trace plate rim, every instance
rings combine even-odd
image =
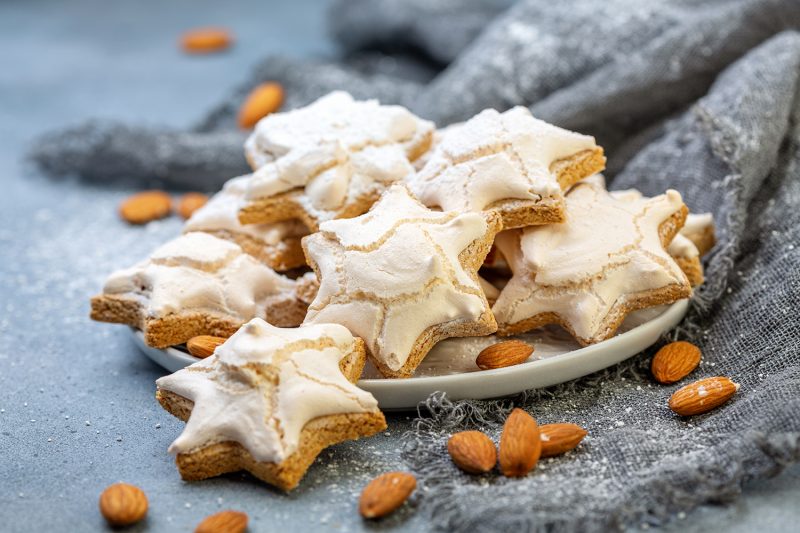
[[[599,367],[590,364],[588,371],[577,370],[566,379],[557,379],[544,385],[536,385],[520,388],[516,392],[549,386],[580,378],[628,359],[655,343],[663,333],[672,329],[682,320],[688,310],[689,299],[682,299],[671,304],[658,316],[625,332],[599,343],[582,347],[566,353],[502,368],[433,376],[424,376],[408,378],[361,379],[357,382],[358,386],[378,396],[390,395],[395,396],[391,401],[378,399],[379,403],[389,403],[381,409],[407,410],[416,408],[419,398],[414,402],[399,400],[395,397],[404,393],[418,396],[424,388],[428,394],[455,386],[462,387],[476,381],[489,381],[495,385],[513,376],[518,381],[526,377],[533,378],[532,372],[546,372],[552,367],[555,371],[576,362],[582,361],[596,352],[607,353],[618,347],[624,355],[605,358]],[[139,349],[152,360],[168,371],[173,371],[166,364],[165,359],[177,360],[186,366],[202,360],[173,347],[162,349],[147,346],[144,342],[144,333],[132,326],[129,330]],[[485,391],[469,396],[475,399],[498,398],[515,392],[506,392],[498,394],[489,393]],[[653,338],[642,342],[635,342],[640,337]]]

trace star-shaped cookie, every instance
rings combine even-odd
[[[413,193],[427,206],[459,211],[496,211],[501,214],[505,229],[559,222],[564,219],[564,191],[578,181],[602,170],[606,164],[602,148],[597,146],[593,137],[571,132],[534,118],[526,107],[516,107],[503,113],[491,109],[483,111],[465,123],[450,127],[427,157],[427,161],[421,170],[407,179]]]
[[[396,184],[387,191],[368,213],[355,218],[329,221],[322,224],[319,232],[302,239],[307,259],[319,278],[319,291],[310,306],[305,323],[339,323],[365,340],[370,359],[385,377],[409,377],[435,343],[449,337],[486,335],[495,331],[496,324],[477,276],[480,267],[500,226],[499,216],[495,214],[466,213],[433,211],[420,204],[404,185]]]
[[[187,480],[199,480],[244,469],[261,480],[287,491],[296,487],[310,465],[323,449],[339,442],[370,436],[387,428],[374,396],[352,384],[359,378],[365,362],[364,344],[344,327],[332,323],[285,329],[274,327],[259,319],[253,319],[218,348],[212,356],[157,381],[157,399],[166,410],[187,423],[185,429],[168,450],[176,455],[176,463],[182,477]]]
[[[583,181],[574,186],[566,196],[566,221],[561,224],[533,227],[501,233],[495,241],[512,268],[513,277],[501,292],[493,308],[502,335],[514,334],[555,322],[566,329],[584,346],[612,337],[628,313],[637,309],[670,303],[691,296],[691,288],[686,276],[665,249],[685,222],[687,211],[678,192],[673,190],[651,199],[625,200],[616,199],[597,183]]]
[[[128,268],[110,274],[101,294],[91,299],[91,318],[99,321],[125,324],[142,330],[146,344],[159,348],[180,344],[197,335],[211,335],[227,337],[253,317],[262,317],[274,324],[284,326],[298,326],[305,316],[307,305],[295,292],[297,282],[274,271],[243,251],[236,243],[202,232],[189,232],[164,244],[153,252],[148,259]]]
[[[346,92],[333,92],[304,108],[284,113],[273,114],[260,121],[245,146],[247,156],[256,171],[249,182],[245,202],[238,216],[243,224],[270,223],[298,218],[315,232],[322,221],[359,215],[367,211],[389,184],[404,179],[414,171],[412,163],[429,149],[434,129],[433,123],[416,117],[403,107],[383,105],[374,100],[356,101]]]
[[[231,179],[226,183],[221,191],[216,194],[202,207],[193,213],[184,226],[184,232],[202,231],[237,243],[244,251],[277,271],[283,271],[306,265],[300,241],[303,236],[308,234],[308,230],[300,220],[290,220],[269,224],[254,224],[244,225],[239,222],[238,215],[251,175],[247,175]]]

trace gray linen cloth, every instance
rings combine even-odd
[[[719,243],[706,260],[707,282],[695,292],[689,315],[671,337],[691,340],[701,346],[704,362],[691,378],[725,375],[742,384],[733,401],[706,415],[683,420],[667,409],[667,399],[678,386],[657,386],[648,375],[649,359],[656,347],[610,369],[570,383],[501,401],[451,401],[438,394],[429,399],[405,442],[404,459],[425,489],[421,508],[435,528],[459,530],[598,531],[661,523],[702,503],[733,499],[747,480],[772,475],[800,457],[800,169],[800,35],[800,4],[794,0],[757,0],[644,2],[631,0],[558,2],[523,0],[489,21],[506,3],[490,0],[471,2],[466,10],[456,2],[415,2],[383,0],[371,8],[365,2],[342,2],[331,11],[333,31],[352,54],[339,62],[296,61],[284,58],[268,58],[191,132],[92,123],[48,136],[33,157],[45,169],[55,174],[76,173],[95,180],[158,178],[173,185],[212,189],[247,168],[240,152],[244,134],[233,127],[235,112],[244,92],[261,80],[276,79],[286,84],[289,108],[301,105],[340,87],[355,95],[402,103],[442,125],[467,118],[486,107],[530,106],[536,116],[596,136],[608,152],[610,188],[636,188],[653,195],[669,187],[679,190],[692,211],[714,213]],[[506,415],[513,405],[526,409],[542,423],[568,421],[586,427],[590,434],[579,449],[565,457],[545,460],[525,479],[507,479],[495,474],[472,478],[455,469],[446,452],[446,440],[455,430],[482,429],[496,439]],[[446,67],[441,70],[404,55],[390,71],[374,49],[389,50],[395,41],[398,49],[414,48]],[[483,13],[488,25],[481,32],[475,14]]]

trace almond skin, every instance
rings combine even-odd
[[[208,201],[208,196],[202,193],[195,192],[191,192],[185,194],[179,199],[177,209],[178,214],[184,219],[188,219],[198,209],[204,206]]]
[[[683,387],[676,391],[669,400],[669,408],[681,416],[690,416],[705,413],[727,402],[737,391],[740,386],[726,377],[717,376],[699,380]]]
[[[255,87],[247,97],[239,110],[238,119],[239,126],[243,129],[250,129],[254,127],[258,121],[267,115],[276,111],[281,107],[284,97],[284,93],[281,84],[274,82],[268,82]]]
[[[151,221],[159,219],[169,215],[171,208],[171,201],[170,197],[166,192],[157,190],[150,190],[132,195],[122,202],[119,207],[119,213],[122,219],[131,224],[145,224]]]
[[[365,518],[381,518],[391,513],[404,503],[416,487],[416,480],[414,476],[405,472],[389,472],[379,476],[366,485],[361,494],[359,505],[359,512]]]
[[[553,424],[546,424],[539,426],[541,442],[541,457],[550,457],[562,454],[577,447],[582,440],[587,435],[587,431],[579,426],[569,423],[555,423]]]
[[[533,346],[518,340],[511,340],[497,343],[487,347],[480,352],[476,360],[476,365],[483,370],[493,369],[506,367],[522,363],[528,359],[534,350]]]
[[[505,423],[500,441],[499,458],[501,472],[508,477],[522,477],[528,474],[535,466],[541,456],[541,449],[540,430],[535,420],[523,410],[515,408],[511,413]]]
[[[112,527],[127,526],[139,522],[146,516],[148,508],[148,500],[143,491],[137,487],[126,483],[117,483],[106,488],[101,495],[99,501],[99,508],[102,515]]]
[[[242,512],[230,510],[226,510],[206,517],[197,527],[194,533],[242,533],[247,529],[248,521],[248,515]]]
[[[657,382],[664,384],[672,384],[684,378],[697,368],[701,359],[701,352],[698,347],[688,342],[682,341],[678,341],[666,345],[659,349],[652,361],[651,366],[651,371]]]
[[[493,469],[497,461],[497,454],[495,445],[487,435],[479,431],[465,431],[451,435],[447,445],[448,452],[455,464],[462,470],[471,474],[480,474],[485,473]]]
[[[204,335],[202,336],[197,336],[190,339],[186,342],[187,349],[191,355],[203,359],[213,354],[217,346],[221,345],[227,340],[226,338]]]
[[[195,54],[201,54],[217,52],[226,49],[232,44],[233,40],[231,33],[227,30],[222,28],[196,28],[183,33],[180,41],[181,47],[186,53]]]

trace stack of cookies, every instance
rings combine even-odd
[[[517,334],[549,324],[559,324],[585,346],[611,338],[630,312],[687,298],[703,279],[700,257],[714,244],[713,225],[709,215],[690,215],[677,190],[647,199],[636,190],[608,192],[601,175],[606,159],[592,137],[571,132],[535,119],[526,108],[483,112],[464,123],[440,130],[402,107],[355,100],[346,93],[335,92],[302,109],[267,116],[258,123],[244,148],[254,173],[233,179],[187,221],[183,234],[158,249],[144,262],[111,275],[102,294],[92,299],[92,318],[142,329],[147,344],[158,348],[185,343],[199,334],[229,338],[210,357],[158,381],[157,398],[167,410],[188,422],[185,431],[171,446],[184,479],[201,479],[241,468],[282,489],[292,489],[319,452],[327,445],[380,432],[386,424],[374,398],[355,385],[368,358],[385,378],[409,378],[433,346],[443,338]]]

